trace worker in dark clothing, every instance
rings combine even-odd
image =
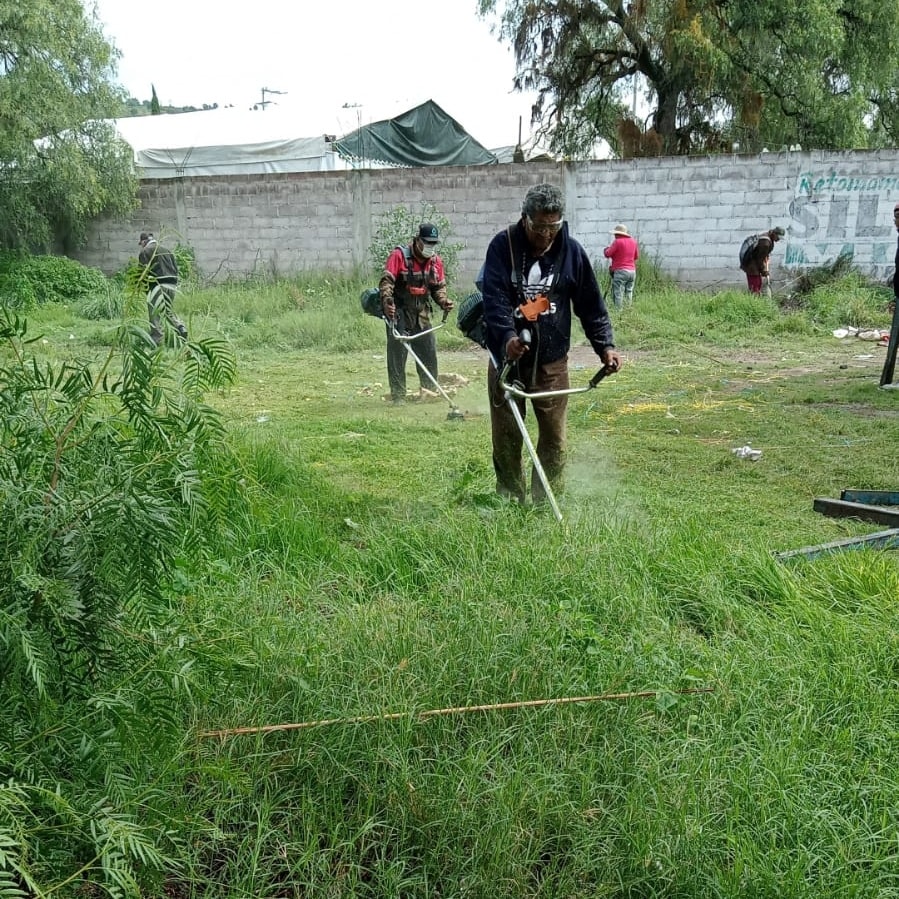
[[[754,236],[754,243],[744,256],[741,252],[740,265],[746,275],[749,291],[758,294],[762,293],[763,289],[767,296],[771,296],[769,262],[775,243],[785,236],[785,230],[781,227],[777,227],[765,232]]]
[[[142,232],[139,237],[140,250],[138,259],[146,275],[148,287],[147,300],[152,339],[158,347],[163,341],[162,318],[166,319],[184,341],[188,340],[187,326],[174,314],[174,299],[179,280],[179,271],[177,261],[173,253],[159,243],[152,233]]]
[[[890,333],[887,345],[886,357],[880,381],[882,387],[892,384],[894,376],[897,353],[899,349],[899,301],[899,261],[899,241],[897,241],[897,247],[893,280],[894,299],[891,304],[892,312],[892,320]],[[894,207],[893,215],[896,228],[899,233],[899,202]]]
[[[524,199],[520,221],[497,234],[488,246],[483,272],[483,302],[488,348],[492,357],[488,372],[494,469],[498,493],[524,503],[526,490],[522,461],[523,436],[501,388],[494,360],[501,368],[507,360],[517,363],[517,379],[531,392],[561,391],[569,388],[568,359],[573,314],[577,316],[594,351],[612,373],[622,364],[614,345],[610,318],[591,263],[582,245],[569,235],[564,215],[564,197],[556,186],[542,183],[530,189]],[[539,431],[536,454],[552,488],[560,483],[565,463],[567,395],[531,399]],[[548,499],[540,477],[531,477],[531,497],[536,504]],[[525,400],[516,400],[523,416],[526,408]]]
[[[430,223],[422,223],[410,245],[395,247],[387,259],[379,284],[382,308],[388,323],[387,342],[387,365],[391,399],[395,406],[406,402],[406,379],[405,368],[408,354],[407,343],[393,337],[392,326],[400,334],[406,336],[423,335],[414,341],[413,350],[436,382],[438,373],[436,341],[433,333],[427,333],[432,327],[430,315],[432,301],[448,313],[453,307],[453,302],[448,297],[443,261],[437,252],[439,233],[437,227]],[[419,371],[420,388],[426,389],[431,382],[424,371]]]

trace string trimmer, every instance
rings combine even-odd
[[[530,400],[583,393],[593,389],[607,376],[614,371],[606,366],[597,371],[586,386],[549,391],[527,391],[520,382],[507,380],[510,370],[515,363],[507,359],[501,369],[497,365],[492,353],[488,351],[492,363],[499,373],[498,384],[513,415],[531,459],[535,471],[540,480],[557,521],[561,523],[562,515],[546,475],[526,427],[516,399]],[[531,337],[529,330],[525,329],[519,335],[524,343],[530,345]]]
[[[394,339],[405,344],[407,350],[412,357],[420,371],[424,373],[437,391],[450,404],[450,410],[447,416],[447,420],[464,420],[464,414],[457,406],[416,354],[411,345],[414,341],[443,327],[448,315],[448,310],[445,310],[440,324],[415,334],[411,335],[400,333],[396,326],[396,319],[389,319],[385,317],[385,321]]]

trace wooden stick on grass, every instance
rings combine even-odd
[[[621,701],[655,697],[663,693],[678,695],[709,693],[714,692],[713,686],[672,691],[645,691],[603,694],[586,696],[541,699],[435,709],[412,713],[400,712],[325,719],[302,722],[232,728],[200,732],[200,738],[209,738],[268,733],[331,726],[397,720],[410,717],[419,720],[435,717],[490,711],[518,709],[603,701]]]

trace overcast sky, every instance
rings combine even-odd
[[[178,106],[212,104],[250,107],[262,100],[262,87],[285,94],[265,96],[296,112],[301,137],[326,133],[345,134],[361,125],[391,117],[431,98],[478,140],[489,148],[516,144],[520,131],[525,142],[531,133],[529,118],[534,95],[513,93],[514,61],[511,49],[490,32],[491,23],[477,18],[477,0],[253,0],[243,4],[206,0],[83,0],[86,9],[94,10],[108,40],[121,52],[117,78],[132,97],[149,100],[153,84],[161,104]]]

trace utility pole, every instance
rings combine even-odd
[[[357,120],[357,133],[359,142],[360,152],[361,167],[365,166],[365,151],[363,137],[361,132],[362,124],[362,115],[361,111],[363,104],[345,102],[342,106],[343,109],[355,109]],[[352,162],[353,166],[355,167],[355,162]]]
[[[525,157],[522,145],[522,117],[519,115],[518,138],[518,142],[513,152],[512,162],[519,163],[525,162]]]
[[[264,86],[261,90],[261,103],[254,105],[253,109],[258,109],[265,110],[266,106],[274,102],[270,100],[266,100],[266,94],[271,95],[283,95],[287,93],[279,90],[269,89]]]

